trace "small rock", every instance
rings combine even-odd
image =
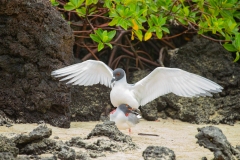
[[[2,156],[2,157],[7,156],[11,157],[10,152],[13,156],[13,157],[17,157],[18,153],[19,153],[19,149],[17,148],[15,142],[14,144],[13,140],[6,138],[8,137],[2,136],[0,134],[0,152],[4,153]],[[8,152],[10,153],[6,153],[7,152]]]
[[[66,146],[62,146],[61,149],[60,153],[59,151],[58,154],[58,158],[62,160],[75,160],[76,159],[76,155],[75,150]]]
[[[18,147],[20,148],[20,153],[23,154],[41,154],[46,153],[52,151],[54,151],[56,147],[56,141],[51,139],[45,138],[45,139],[38,141],[30,143],[27,144],[22,147],[23,146]]]
[[[108,137],[113,140],[123,142],[132,142],[132,140],[130,136],[126,135],[119,131],[115,124],[115,122],[109,121],[108,121],[101,124],[97,124],[93,130],[92,130],[90,134],[88,134],[87,139],[89,139],[93,136],[104,136]]]
[[[30,143],[36,140],[42,140],[42,139],[50,137],[52,133],[52,129],[45,126],[39,126],[36,128],[31,132],[27,135],[24,134],[20,134],[15,137],[13,137],[14,144],[15,142],[17,145]]]
[[[6,127],[10,128],[8,127],[14,126],[12,124],[8,123],[7,122]]]
[[[54,139],[59,139],[59,137],[58,136],[54,136]]]
[[[82,141],[84,140],[80,137],[73,137],[73,138],[65,143],[69,146],[73,146],[82,148],[86,146],[86,143]]]
[[[106,155],[101,152],[97,151],[90,151],[89,154],[91,158],[104,157],[106,157]]]
[[[145,105],[143,106],[145,107],[140,107],[140,109],[142,113],[142,117],[147,120],[152,121],[154,121],[158,119],[158,114],[157,105],[156,101],[152,101],[152,102],[150,105],[149,103]]]
[[[3,160],[15,160],[15,158],[11,152],[0,152],[0,159]]]
[[[88,154],[80,151],[78,152],[76,152],[76,159],[83,160],[90,160],[90,158]]]
[[[208,127],[198,128],[198,133],[195,137],[198,139],[197,143],[205,148],[207,148],[212,152],[214,153],[214,160],[230,160],[239,159],[240,157],[240,151],[239,151],[232,146],[231,145],[228,141],[226,137],[219,128],[212,126],[206,126]]]
[[[170,149],[165,147],[159,146],[148,146],[143,152],[142,156],[144,157],[144,160],[176,160],[175,153]]]

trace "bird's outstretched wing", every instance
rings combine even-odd
[[[221,86],[214,82],[210,80],[195,74],[190,73],[180,69],[174,68],[159,67],[154,70],[147,76],[135,84],[132,88],[132,92],[133,92],[135,97],[142,106],[160,96],[166,94],[171,93],[171,92],[177,95],[185,97],[211,96],[210,92],[214,93],[221,92],[222,88]]]
[[[72,83],[74,85],[82,85],[87,86],[100,83],[108,87],[111,87],[111,82],[113,71],[113,70],[104,63],[100,61],[90,60],[88,60],[81,63],[79,63],[72,65],[56,70],[51,73],[51,75],[57,77],[61,77],[65,76],[64,78],[59,81],[62,81],[69,80],[66,84]]]

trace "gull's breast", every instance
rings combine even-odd
[[[110,98],[111,102],[115,108],[116,107],[117,107],[121,105],[122,104],[126,104],[133,108],[137,108],[136,109],[139,107],[139,104],[137,100],[135,99],[134,95],[128,87],[123,85],[117,85],[119,86],[114,86],[110,93]]]

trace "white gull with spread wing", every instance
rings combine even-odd
[[[188,97],[208,96],[212,96],[211,92],[212,93],[217,93],[222,91],[222,87],[216,83],[208,79],[192,73],[176,68],[158,67],[151,72],[151,73],[141,80],[134,84],[128,84],[126,80],[126,75],[124,70],[120,68],[115,69],[114,71],[110,68],[104,63],[100,61],[88,60],[81,63],[76,64],[72,65],[53,71],[52,75],[56,77],[65,77],[61,81],[68,80],[67,84],[79,85],[88,86],[100,83],[108,87],[112,88],[110,95],[111,102],[113,106],[117,107],[123,104],[127,104],[134,109],[137,109],[140,105],[143,106],[158,97],[169,93],[173,93],[179,96]]]

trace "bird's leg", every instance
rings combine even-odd
[[[129,135],[131,135],[131,128],[129,128]]]

